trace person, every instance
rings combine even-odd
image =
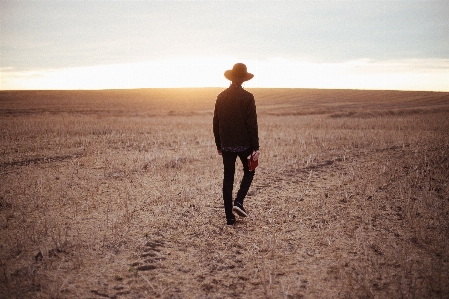
[[[247,72],[246,64],[238,63],[233,66],[232,70],[227,70],[224,74],[225,78],[231,81],[230,86],[219,94],[216,100],[213,121],[213,131],[218,154],[222,156],[224,169],[223,186],[223,197],[226,220],[228,225],[233,225],[236,221],[234,212],[241,217],[246,217],[247,213],[243,206],[244,199],[247,194],[256,171],[250,171],[248,166],[247,157],[252,154],[256,161],[260,154],[259,147],[258,128],[256,108],[254,95],[242,88],[242,83],[253,78],[253,74]],[[242,161],[244,173],[234,203],[232,203],[232,196],[236,161],[237,157]]]

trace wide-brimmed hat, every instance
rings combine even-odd
[[[255,76],[252,74],[247,72],[247,68],[245,64],[241,63],[237,63],[233,66],[232,70],[228,70],[224,72],[224,76],[229,80],[235,82],[242,82],[247,81],[253,78]]]

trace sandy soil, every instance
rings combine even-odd
[[[0,298],[449,298],[449,93],[389,91],[278,89],[252,89],[257,103],[262,157],[245,204],[250,217],[238,220],[235,226],[226,226],[221,196],[222,164],[215,150],[212,131],[212,114],[215,98],[220,89],[170,89],[87,91],[32,91],[0,92],[1,159],[0,164]],[[235,183],[236,190],[242,174],[239,166]]]

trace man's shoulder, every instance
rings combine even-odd
[[[217,97],[218,98],[224,97],[228,92],[229,88],[228,88],[224,90],[219,93]]]
[[[218,94],[217,98],[221,98],[231,96],[236,96],[250,98],[254,98],[253,94],[250,92],[240,87],[241,88],[235,88],[229,87]]]
[[[223,90],[218,94],[217,99],[227,97],[231,94],[232,94],[232,89],[229,87]]]
[[[246,102],[250,102],[254,101],[254,95],[250,92],[242,88],[239,94],[239,98],[242,98],[240,99]]]
[[[241,88],[243,89],[241,89],[244,94],[251,97],[254,97],[253,94],[245,89]]]

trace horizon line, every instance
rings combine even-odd
[[[267,60],[244,60],[249,72],[255,74],[253,79],[244,83],[244,88],[299,88],[322,89],[389,90],[449,92],[449,59],[411,59],[378,61],[369,59],[360,59],[338,62],[314,62],[302,60],[291,60],[280,58],[275,58]],[[185,57],[182,58],[80,67],[71,67],[56,69],[18,70],[8,67],[0,67],[0,90],[99,90],[122,89],[160,88],[194,88],[219,87],[226,88],[229,83],[223,76],[224,71],[231,68],[235,61],[241,61],[233,57]]]
[[[216,86],[186,86],[184,87],[144,87],[122,88],[118,88],[88,89],[90,88],[82,89],[84,88],[76,89],[0,89],[0,92],[26,92],[57,91],[121,91],[144,90],[151,90],[162,89],[166,90],[175,89],[220,89],[222,90],[228,87]],[[386,91],[409,92],[422,92],[445,93],[449,93],[449,90],[418,90],[396,89],[380,89],[358,88],[342,88],[328,87],[330,88],[322,87],[242,87],[247,90],[262,89],[287,89],[310,90],[337,90],[360,91]]]

